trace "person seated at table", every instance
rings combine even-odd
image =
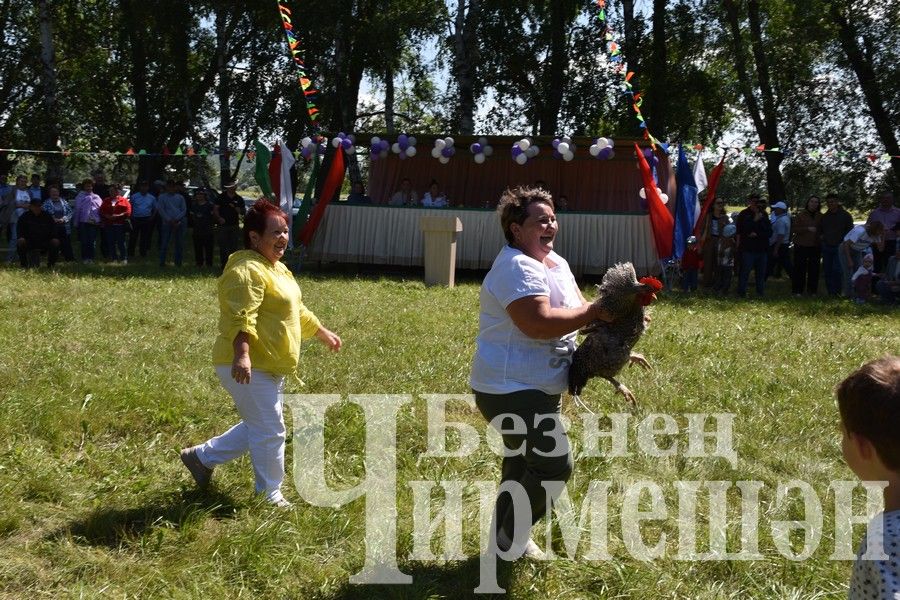
[[[53,267],[57,259],[60,243],[57,234],[57,225],[52,215],[42,209],[43,202],[40,197],[31,197],[29,207],[29,211],[24,213],[17,222],[17,249],[22,267],[27,268],[39,266],[41,253],[46,251],[48,258],[48,267]]]
[[[555,202],[556,208],[556,212],[566,211],[568,210],[567,197],[566,195],[559,195]]]
[[[352,183],[351,192],[348,196],[347,201],[348,204],[363,204],[367,205],[372,204],[371,198],[365,194],[363,183],[360,181],[356,181]]]
[[[432,180],[428,192],[425,193],[422,200],[422,206],[432,208],[447,207],[449,204],[445,194],[440,191],[438,183],[436,180]]]
[[[412,188],[411,182],[409,178],[402,178],[400,190],[394,193],[388,203],[391,206],[416,206],[418,203],[418,195]]]

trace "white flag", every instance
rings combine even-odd
[[[279,200],[280,206],[287,216],[287,222],[290,234],[289,241],[289,247],[293,249],[293,230],[292,223],[293,201],[293,192],[291,184],[290,170],[296,161],[292,153],[283,141],[279,139],[278,142],[280,150],[281,165],[280,174],[280,196]]]
[[[697,186],[697,196],[694,217],[694,221],[693,225],[696,226],[696,224],[699,219],[702,208],[699,197],[701,192],[708,187],[708,181],[705,169],[700,153],[698,152],[693,173],[696,186]]]

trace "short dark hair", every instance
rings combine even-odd
[[[252,249],[252,242],[250,236],[251,231],[255,232],[260,235],[264,235],[266,228],[269,216],[277,216],[283,218],[287,223],[287,216],[281,208],[264,198],[260,198],[248,209],[244,219],[243,236],[244,234],[244,245],[245,249]]]
[[[900,471],[900,436],[896,435],[900,427],[900,356],[888,355],[867,363],[852,373],[837,386],[836,395],[842,423],[847,432],[857,434],[866,438],[872,444],[885,466],[894,471]]]
[[[555,210],[555,206],[551,196],[547,191],[537,187],[518,187],[505,190],[499,201],[497,209],[504,235],[508,243],[512,244],[516,241],[510,227],[513,223],[522,224],[528,218],[528,205],[535,203],[545,203]]]
[[[91,185],[92,187],[94,183],[93,179],[89,178],[87,178],[82,181],[82,186],[87,185]]]

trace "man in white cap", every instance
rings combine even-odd
[[[787,210],[787,204],[783,201],[777,201],[772,206],[774,217],[772,224],[772,231],[769,241],[770,259],[768,263],[768,269],[767,276],[774,276],[780,279],[782,268],[787,277],[791,277],[792,269],[789,247],[790,241],[791,220]]]

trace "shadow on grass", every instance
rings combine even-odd
[[[463,561],[455,561],[442,564],[422,563],[408,563],[400,565],[400,571],[412,577],[412,585],[354,585],[347,583],[327,598],[335,600],[406,599],[413,600],[437,598],[457,599],[462,598],[486,598],[492,595],[475,594],[474,589],[480,585],[480,558],[476,556]],[[509,562],[497,561],[497,582],[500,588],[507,589],[515,566]]]
[[[234,517],[238,507],[229,495],[215,491],[204,492],[197,490],[191,490],[160,497],[142,506],[131,508],[98,508],[81,518],[72,521],[49,535],[53,538],[70,535],[75,543],[92,546],[101,546],[114,549],[140,538],[156,527],[162,526],[178,530],[193,527],[207,518],[225,519]]]

